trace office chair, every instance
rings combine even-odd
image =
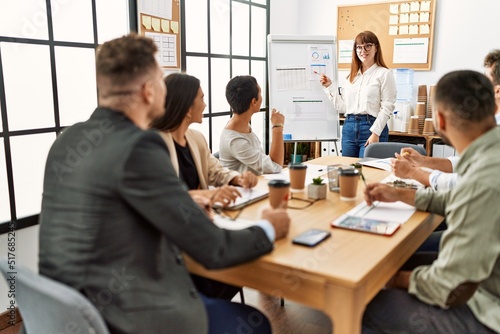
[[[377,142],[369,145],[365,148],[364,157],[367,158],[380,158],[380,159],[384,158],[395,157],[395,153],[400,153],[402,148],[412,148],[422,155],[426,156],[427,154],[426,150],[421,146],[413,144],[397,142]]]
[[[0,270],[10,286],[9,279],[11,275],[15,279],[16,289],[15,299],[22,317],[24,332],[28,334],[39,333],[66,333],[69,327],[81,333],[110,334],[100,314],[92,303],[76,290],[66,285],[36,273],[16,262],[14,269],[9,269],[6,259],[0,259]]]

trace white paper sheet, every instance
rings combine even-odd
[[[248,228],[248,227],[256,225],[256,222],[254,221],[245,220],[241,219],[231,220],[230,218],[221,216],[222,215],[215,215],[214,218],[214,224],[221,228],[229,230],[238,230]]]
[[[402,224],[409,220],[409,219],[413,214],[416,210],[416,208],[402,202],[398,201],[398,202],[389,203],[381,202],[375,202],[371,207],[366,204],[366,202],[361,203],[347,213],[347,215],[362,217],[379,220],[386,221],[396,222]]]

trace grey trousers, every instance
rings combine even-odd
[[[422,302],[415,297],[400,289],[389,289],[381,291],[368,305],[363,316],[363,323],[362,334],[380,333],[395,334],[427,334],[442,333],[465,334],[496,333],[479,322],[470,310],[466,305],[445,309],[436,306],[432,306]]]

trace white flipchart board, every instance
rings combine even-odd
[[[338,113],[324,91],[319,81],[320,74],[324,73],[331,78],[333,82],[337,82],[336,73],[337,66],[335,36],[279,35],[268,35],[268,63],[270,102],[270,108],[276,108],[285,115],[285,121],[284,134],[291,134],[290,141],[322,141],[337,140],[339,136],[339,120]]]

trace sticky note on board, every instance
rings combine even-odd
[[[410,7],[410,11],[420,11],[420,3],[417,1],[413,1],[415,2],[411,2]]]
[[[171,28],[174,33],[177,34],[179,29],[178,26],[178,21],[171,21]]]
[[[399,16],[397,15],[391,15],[390,18],[389,23],[392,24],[398,24]]]
[[[400,26],[399,29],[399,34],[402,35],[407,35],[408,33],[408,26],[406,25],[402,25],[404,26]]]
[[[409,22],[411,23],[414,23],[419,22],[419,14],[417,13],[412,13],[410,14],[410,18]]]
[[[142,22],[143,26],[147,29],[151,29],[151,24],[152,18],[150,16],[144,15],[142,17]]]
[[[428,12],[424,12],[420,13],[420,22],[429,22],[430,13]]]
[[[430,1],[422,1],[421,3],[420,10],[423,11],[429,11],[430,9]]]
[[[397,35],[398,33],[398,26],[390,26],[389,29],[389,35]]]
[[[152,27],[154,31],[159,32],[160,32],[161,22],[160,24],[160,19],[158,18],[152,18]]]
[[[397,4],[391,4],[390,7],[390,13],[393,14],[398,14],[399,9],[399,5]]]
[[[162,19],[161,21],[161,25],[162,31],[166,33],[170,32],[170,22],[168,20]]]
[[[430,28],[428,24],[422,24],[424,25],[420,25],[420,34],[429,34],[430,32]]]
[[[400,8],[400,12],[402,13],[409,12],[410,10],[410,4],[408,3],[404,3],[402,4],[401,4]]]
[[[409,34],[418,34],[419,32],[419,26],[417,25],[410,25],[409,28]]]
[[[400,23],[408,23],[409,21],[409,15],[407,14],[401,14],[400,17]]]

